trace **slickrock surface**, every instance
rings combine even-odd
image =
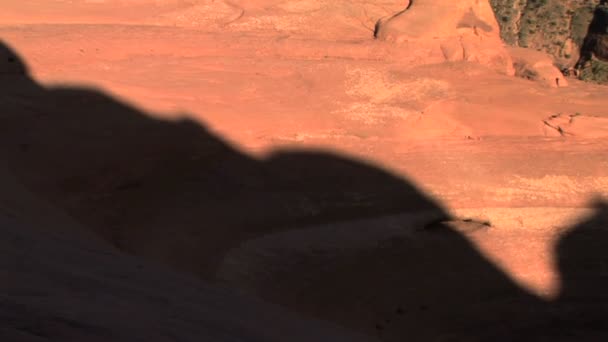
[[[362,337],[389,341],[606,340],[606,201],[608,194],[608,112],[605,87],[559,76],[560,87],[515,76],[518,60],[535,69],[535,51],[505,49],[488,1],[367,1],[286,0],[46,1],[8,0],[0,10],[0,223],[3,272],[0,332],[12,341],[83,340],[352,341]]]

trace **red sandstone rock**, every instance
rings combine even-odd
[[[568,82],[564,77],[562,73],[554,64],[553,60],[548,54],[538,51],[530,49],[514,47],[509,47],[508,50],[513,60],[515,71],[515,75],[521,77],[536,81],[550,87],[564,87],[568,86]]]
[[[407,41],[415,41],[431,50],[435,47],[439,47],[446,61],[467,61],[478,62],[509,75],[513,74],[510,58],[504,49],[499,34],[499,28],[488,1],[469,0],[462,1],[419,0],[412,3],[408,8],[389,17],[381,19],[377,25],[375,34],[378,39],[391,42],[400,43]]]

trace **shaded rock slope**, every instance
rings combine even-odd
[[[0,180],[3,191],[0,197],[0,250],[2,254],[0,261],[0,340],[15,342],[62,341],[300,341],[370,341],[326,324],[304,320],[277,307],[206,284],[195,278],[168,270],[141,259],[125,255],[87,235],[84,229],[57,214],[14,182],[6,173],[1,173]],[[31,223],[34,216],[39,222]]]
[[[0,273],[0,341],[359,341],[355,332],[389,341],[608,341],[607,254],[608,198],[608,115],[604,87],[569,79],[569,87],[552,87],[509,76],[510,64],[487,1],[416,1],[407,10],[401,1],[315,0],[167,0],[33,1],[7,0],[0,21],[0,105]],[[517,51],[518,73],[550,84],[556,71],[547,55],[526,49]],[[373,40],[373,25],[382,16],[380,23]],[[28,59],[29,69],[12,48]]]

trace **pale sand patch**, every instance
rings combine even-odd
[[[411,80],[403,80],[398,78],[395,74],[370,68],[354,68],[347,71],[345,84],[346,94],[355,97],[365,98],[374,103],[393,103],[414,102],[422,99],[439,98],[443,98],[447,96],[450,89],[449,83],[443,80],[431,78],[418,78]]]

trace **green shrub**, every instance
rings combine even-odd
[[[592,59],[589,64],[589,65],[584,68],[581,72],[579,77],[581,80],[593,82],[603,84],[608,84],[608,63],[604,62],[594,59]]]
[[[588,27],[593,17],[593,8],[588,6],[576,9],[572,18],[572,24],[571,22],[572,31],[571,35],[574,42],[579,46],[581,46],[585,37],[587,33]]]

